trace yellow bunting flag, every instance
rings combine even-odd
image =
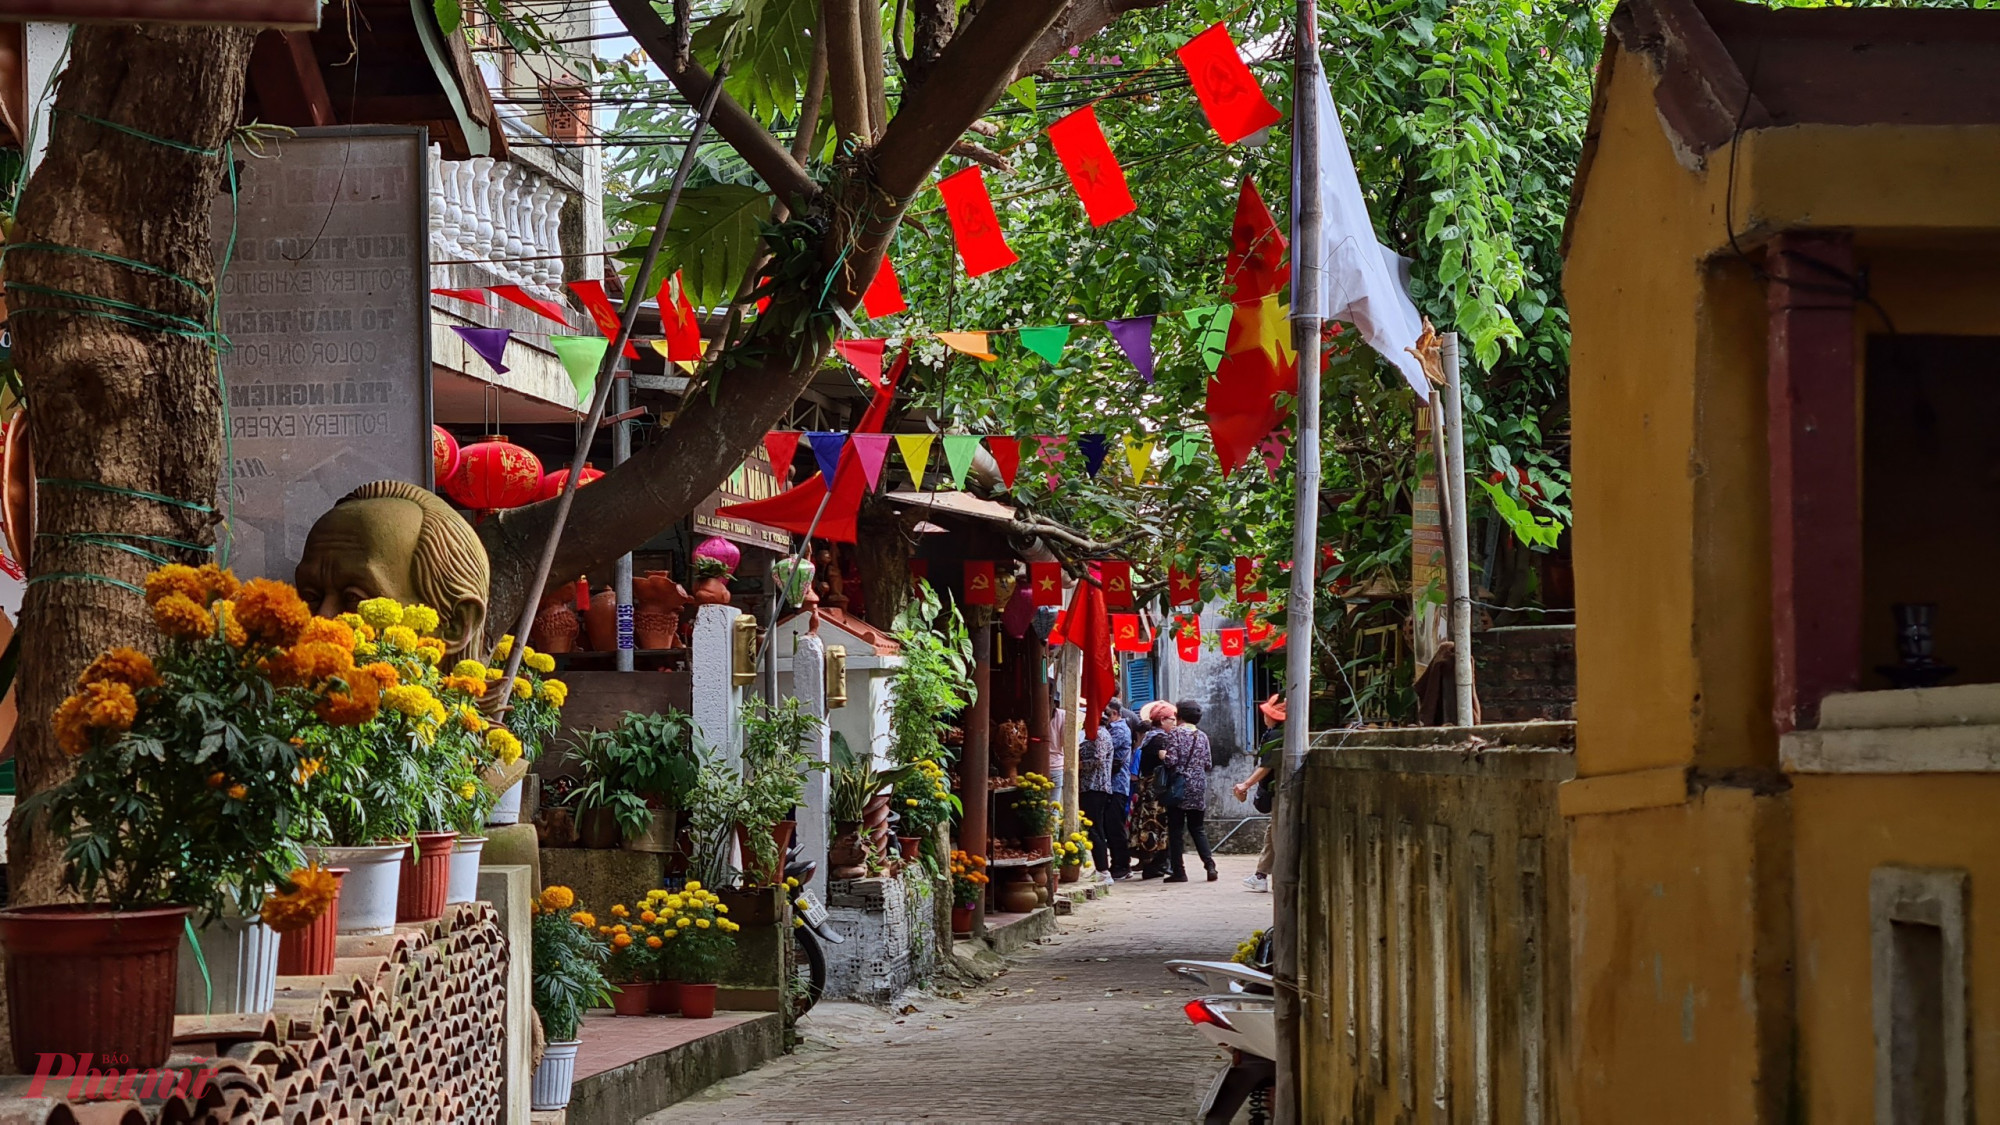
[[[989,351],[988,333],[982,332],[942,332],[936,334],[937,339],[956,351],[984,361],[996,360],[998,356]]]
[[[896,441],[913,483],[920,488],[935,435],[927,433],[920,434],[896,434]]]
[[[1156,444],[1154,439],[1148,438],[1142,442],[1128,434],[1123,437],[1124,453],[1131,468],[1134,483],[1144,483],[1151,467],[1150,463]]]

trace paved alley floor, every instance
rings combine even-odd
[[[1007,973],[958,997],[912,996],[900,1012],[853,1004],[821,1004],[799,1027],[806,1041],[795,1053],[645,1118],[645,1125],[679,1122],[1189,1122],[1225,1056],[1196,1035],[1180,1008],[1197,990],[1161,968],[1171,958],[1227,960],[1240,940],[1270,923],[1271,896],[1249,892],[1239,881],[1253,869],[1255,856],[1217,856],[1222,880],[1205,884],[1195,863],[1191,883],[1167,885],[1157,880],[1118,884],[1110,898],[1080,905],[1048,939],[1011,957]]]

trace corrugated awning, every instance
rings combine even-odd
[[[959,516],[1007,525],[1017,519],[1017,511],[1010,505],[977,497],[969,493],[958,491],[921,492],[915,491],[893,491],[884,495],[892,503],[924,508],[937,513]]]

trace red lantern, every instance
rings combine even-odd
[[[433,425],[434,480],[436,487],[443,488],[461,466],[461,450],[457,439],[441,426]]]
[[[568,477],[569,470],[565,468],[558,471],[547,473],[543,476],[537,499],[542,500],[552,499],[559,495]],[[596,469],[587,461],[579,476],[578,489],[604,477],[604,472]]]
[[[460,467],[446,484],[446,494],[465,507],[482,510],[496,510],[517,507],[534,501],[539,494],[543,473],[541,464],[532,452],[510,443],[505,435],[488,435],[480,442],[464,447],[460,452]]]

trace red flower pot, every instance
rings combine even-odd
[[[774,845],[772,865],[768,868],[761,867],[750,847],[749,831],[743,825],[737,825],[735,830],[742,855],[744,873],[750,885],[770,885],[779,881],[788,847],[795,827],[795,821],[786,820],[777,822],[770,831]]]
[[[914,862],[920,859],[922,841],[922,837],[916,836],[898,836],[897,838],[902,859]]]
[[[1081,864],[1065,864],[1060,867],[1059,881],[1066,884],[1079,882],[1081,873]]]
[[[277,974],[282,976],[325,975],[333,972],[338,921],[339,889],[349,868],[336,867],[325,869],[335,878],[336,888],[334,899],[323,914],[306,928],[281,935]]]
[[[701,984],[682,982],[680,986],[680,998],[679,1005],[681,1014],[684,1018],[697,1019],[711,1018],[715,1012],[717,985],[713,983],[705,983]]]
[[[0,945],[5,951],[8,1010],[15,1073],[33,1074],[43,1055],[96,1056],[101,1060],[116,1058],[119,1066],[146,1069],[163,1065],[172,1049],[178,954],[189,909],[175,906],[114,912],[95,905],[57,905],[0,910]]]
[[[681,981],[656,981],[649,985],[649,1012],[656,1014],[674,1014],[681,1010]]]
[[[448,896],[450,860],[458,833],[454,832],[420,832],[417,836],[415,859],[408,855],[403,859],[396,918],[398,922],[426,922],[441,917]]]
[[[650,986],[640,982],[627,982],[613,985],[613,1009],[618,1016],[642,1016],[648,1013],[650,998]]]
[[[953,906],[951,913],[951,926],[954,934],[970,935],[972,931],[975,909],[973,905]]]

